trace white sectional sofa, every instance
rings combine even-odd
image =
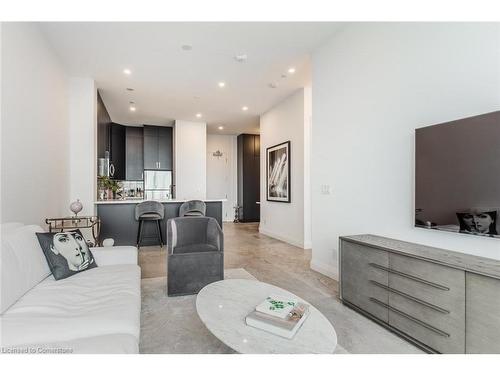
[[[140,269],[137,264],[137,248],[125,246],[91,249],[98,267],[79,273],[68,278],[57,281],[52,276],[35,233],[44,231],[40,226],[9,223],[1,225],[1,240],[0,261],[1,265],[0,326],[0,345],[3,352],[49,353],[53,352],[74,353],[138,353],[141,299],[140,292]]]

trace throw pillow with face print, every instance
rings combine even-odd
[[[98,266],[84,238],[79,230],[75,231],[54,233],[36,233],[37,237],[53,275],[56,280],[64,279],[75,274]]]

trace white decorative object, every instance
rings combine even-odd
[[[114,239],[112,238],[106,238],[105,240],[104,238],[102,245],[103,243],[103,247],[112,247],[114,244]]]
[[[78,200],[72,203],[71,203],[70,207],[69,207],[72,212],[77,216],[78,213],[82,211],[83,207],[83,206],[79,199],[76,199]]]
[[[264,354],[273,353],[280,354],[319,353],[333,353],[337,345],[337,336],[333,326],[323,314],[307,302],[287,291],[278,287],[258,281],[239,279],[227,279],[209,284],[200,291],[196,300],[196,307],[198,315],[207,328],[220,340],[239,353],[254,354]],[[277,295],[292,300],[309,304],[309,315],[294,337],[290,339],[278,336],[260,329],[248,326],[245,322],[245,317],[267,297],[273,295]]]

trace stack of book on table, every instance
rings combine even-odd
[[[309,305],[296,301],[277,296],[269,296],[250,313],[246,318],[246,324],[289,339],[293,338],[309,314]]]

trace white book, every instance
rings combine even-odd
[[[273,295],[266,298],[262,303],[257,306],[255,310],[259,312],[283,319],[287,317],[297,303],[297,301],[288,299],[283,297]]]
[[[261,329],[268,332],[288,339],[292,339],[301,326],[307,318],[309,314],[309,310],[304,314],[299,321],[288,319],[282,319],[266,315],[257,311],[251,312],[246,318],[246,324],[255,328]]]

